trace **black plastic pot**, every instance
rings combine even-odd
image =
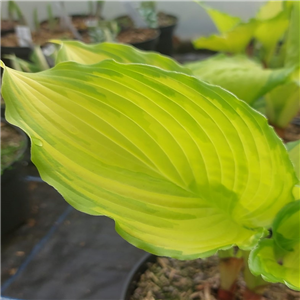
[[[15,20],[14,22],[16,23],[13,23],[13,26],[9,28],[5,29],[2,28],[2,25],[1,28],[1,36],[11,33],[14,33],[15,31],[15,26],[17,22]],[[2,21],[6,22],[10,22],[7,20],[1,20],[2,23]]]
[[[24,143],[21,149],[19,150],[18,155],[15,159],[3,172],[1,176],[1,232],[2,236],[7,234],[20,225],[26,220],[29,215],[29,201],[28,197],[27,184],[25,180],[25,166],[27,163],[25,157],[28,150],[28,139],[25,133],[16,127],[9,124],[3,119],[0,121],[9,125],[23,137],[23,141]]]
[[[119,300],[130,300],[131,296],[132,296],[134,291],[137,287],[137,284],[141,276],[148,268],[148,264],[151,263],[155,263],[157,258],[158,257],[152,254],[147,254],[139,261],[138,261],[131,271],[128,276],[128,278],[124,285],[121,295],[121,299]]]
[[[173,24],[167,26],[159,27],[160,32],[160,36],[157,44],[155,50],[160,53],[162,54],[171,56],[173,53],[173,34],[175,29],[177,25],[178,20],[177,17],[170,15],[166,15],[169,17],[173,20]]]
[[[3,30],[1,28],[1,36],[11,33],[14,33],[15,32],[15,28],[9,28],[11,29]]]
[[[173,34],[178,22],[178,18],[176,16],[170,15],[165,15],[172,20],[172,24],[165,26],[160,26],[158,29],[160,33],[160,35],[158,39],[154,48],[150,49],[146,49],[138,47],[139,49],[146,50],[154,50],[163,54],[171,56],[173,52]],[[127,15],[123,15],[114,19],[118,24],[120,28],[121,32],[134,28],[134,24],[130,17]]]
[[[154,37],[153,37],[141,42],[134,42],[128,43],[131,45],[141,50],[150,51],[154,51],[157,43],[159,39],[160,33],[159,31],[155,29],[151,29],[147,28],[146,30],[149,30],[154,31],[155,34]],[[132,29],[127,29],[130,30],[144,30],[141,28],[130,28]],[[119,41],[121,43],[124,41],[120,40]],[[123,31],[123,33],[125,32],[127,31]],[[116,39],[118,40],[118,38]]]
[[[141,50],[150,51],[156,50],[155,49],[159,39],[159,35],[158,35],[154,38],[143,42],[135,43],[131,43],[131,45]]]

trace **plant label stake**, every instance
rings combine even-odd
[[[30,28],[27,26],[16,26],[16,28],[15,28],[18,41],[20,47],[32,47],[33,44],[32,39]]]

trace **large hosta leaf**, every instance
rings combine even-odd
[[[185,74],[165,71],[159,68],[140,64],[121,64],[109,59],[94,65],[82,65],[73,62],[61,63],[52,69],[38,73],[22,73],[5,67],[2,88],[2,93],[7,105],[6,120],[26,130],[32,141],[32,160],[36,164],[43,179],[57,189],[69,203],[81,211],[95,215],[105,215],[115,219],[117,231],[131,243],[152,253],[186,259],[210,255],[218,249],[225,249],[235,244],[244,249],[250,249],[264,232],[264,226],[269,226],[277,212],[287,203],[293,201],[292,188],[297,181],[292,164],[284,146],[264,117],[250,108],[247,104],[221,88],[209,85]]]
[[[280,211],[273,224],[273,235],[272,239],[262,240],[256,248],[251,253],[249,261],[251,271],[256,275],[261,275],[266,281],[273,282],[279,282],[284,283],[291,288],[300,291],[300,200],[298,200],[289,204]]]
[[[56,63],[68,61],[74,61],[83,64],[93,64],[108,59],[113,59],[118,62],[125,63],[138,63],[152,65],[159,67],[163,69],[191,74],[190,70],[184,67],[168,57],[155,52],[143,51],[137,49],[132,46],[115,43],[107,43],[107,42],[96,44],[87,44],[76,41],[64,41],[52,40],[52,42],[60,45],[60,48],[57,54]]]
[[[252,20],[247,23],[240,23],[233,28],[229,31],[225,32],[220,35],[216,35],[214,34],[208,37],[200,37],[194,40],[193,39],[193,44],[196,49],[207,49],[215,51],[227,52],[234,53],[240,53],[245,51],[246,47],[249,43],[252,38],[257,25],[257,22],[254,20]]]
[[[267,69],[263,69],[261,65],[243,55],[227,56],[224,54],[219,54],[205,60],[186,64],[186,67],[190,68],[195,76],[200,79],[216,85],[218,85],[228,90],[244,101],[251,104],[256,100],[277,86],[283,83],[287,80],[293,69],[281,69],[275,70]]]

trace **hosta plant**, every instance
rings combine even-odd
[[[38,73],[24,73],[5,67],[2,85],[2,93],[7,106],[6,117],[9,122],[23,129],[30,137],[32,144],[32,160],[37,167],[43,180],[55,187],[72,206],[81,211],[93,215],[106,216],[115,220],[116,231],[130,243],[151,253],[181,259],[205,258],[219,252],[221,273],[220,299],[231,299],[236,279],[244,261],[245,265],[245,277],[248,287],[245,299],[260,299],[257,287],[272,282],[281,282],[296,290],[300,290],[299,265],[299,182],[295,170],[300,165],[295,163],[295,154],[299,149],[299,142],[285,147],[268,123],[265,117],[224,89],[204,82],[191,75],[191,71],[167,57],[154,53],[145,53],[129,46],[105,43],[90,46],[72,41],[59,43],[61,48],[57,56],[57,64],[54,68]]]
[[[277,128],[285,128],[300,109],[299,89],[300,81],[299,69],[300,55],[299,45],[300,41],[299,23],[300,1],[269,1],[262,6],[255,16],[245,23],[239,18],[216,10],[199,2],[212,19],[220,33],[206,37],[200,37],[193,41],[195,48],[203,48],[223,52],[207,60],[193,63],[187,65],[197,77],[210,83],[220,85],[251,105],[257,108],[257,103],[264,103],[262,112],[266,114],[270,124]]]
[[[154,1],[141,1],[139,5],[138,11],[144,20],[150,28],[157,28],[158,26],[158,21],[156,7],[156,2]]]

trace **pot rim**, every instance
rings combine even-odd
[[[126,296],[128,296],[128,293],[131,287],[132,290],[132,286],[136,285],[136,282],[134,285],[133,282],[140,278],[141,275],[148,267],[145,264],[148,262],[155,262],[157,257],[156,255],[150,253],[146,253],[137,261],[130,271],[125,282],[124,281],[123,287],[121,291],[121,296],[120,300],[127,300]],[[142,273],[138,275],[138,272]],[[134,278],[137,277],[137,279]]]
[[[172,26],[176,27],[178,22],[178,18],[179,19],[177,16],[170,14],[168,14],[164,13],[165,15],[172,18],[174,22],[171,24],[164,26],[159,26],[158,29],[162,29],[170,27],[174,27]]]
[[[156,35],[153,38],[145,40],[140,42],[136,42],[128,43],[130,45],[140,45],[144,43],[151,42],[156,40],[160,37],[160,33],[159,29],[153,28],[142,28],[132,27],[134,28],[130,28],[123,31],[121,32],[125,32],[128,31],[132,29],[145,29],[155,31]],[[120,43],[121,43],[118,39],[117,38],[117,42]]]

